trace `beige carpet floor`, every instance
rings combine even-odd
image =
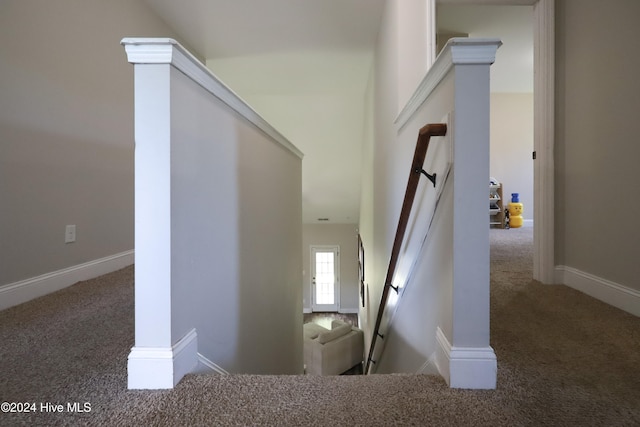
[[[640,319],[563,286],[544,286],[532,280],[532,236],[530,228],[506,230],[492,230],[492,266],[491,341],[498,358],[498,389],[489,391],[451,390],[440,378],[423,375],[381,375],[336,377],[239,375],[217,376],[188,376],[172,391],[127,391],[126,386],[126,359],[133,342],[133,267],[85,282],[0,313],[0,402],[36,403],[35,413],[0,413],[1,426],[95,425],[132,426],[228,426],[382,426],[401,425],[432,426],[640,426]],[[41,405],[75,403],[90,403],[90,413],[52,413],[42,411]]]

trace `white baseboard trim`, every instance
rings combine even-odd
[[[442,330],[438,327],[436,333],[437,348],[435,356],[436,365],[440,374],[451,388],[472,389],[495,389],[497,381],[497,361],[494,350],[490,346],[484,347],[456,347],[451,345]]]
[[[216,373],[222,375],[229,375],[229,373],[221,367],[210,360],[204,356],[200,353],[197,353],[198,361],[198,365],[196,373]]]
[[[128,358],[128,389],[171,389],[188,373],[193,372],[198,363],[197,350],[197,330],[193,329],[171,347],[133,347]]]
[[[556,266],[555,271],[556,283],[560,283],[582,292],[608,304],[632,314],[640,317],[640,291],[627,287],[568,266]]]
[[[309,314],[313,312],[311,308],[303,308],[303,314]]]
[[[17,282],[0,287],[0,311],[8,308],[68,287],[80,281],[88,280],[123,268],[134,263],[134,250],[129,250],[121,253],[109,256],[60,270]]]

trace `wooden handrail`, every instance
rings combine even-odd
[[[368,374],[371,363],[376,363],[372,359],[383,315],[387,302],[390,289],[399,290],[391,285],[392,280],[397,266],[398,258],[413,205],[421,173],[425,175],[435,184],[436,176],[427,174],[423,169],[423,167],[431,136],[444,136],[447,131],[447,124],[428,124],[420,129],[412,163],[403,203],[401,210],[386,277],[374,330],[364,373]]]

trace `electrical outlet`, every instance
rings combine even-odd
[[[76,241],[76,225],[67,225],[65,231],[65,243],[72,243]]]

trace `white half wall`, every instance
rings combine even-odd
[[[124,39],[123,43],[135,71],[136,286],[135,290],[136,336],[129,363],[129,388],[140,388],[172,387],[188,371],[216,365],[218,371],[264,374],[302,374],[302,258],[300,250],[302,242],[301,152],[238,97],[193,56],[172,39]]]
[[[375,134],[373,163],[374,177],[373,189],[363,185],[364,190],[373,193],[373,212],[363,212],[361,222],[374,223],[374,237],[365,236],[365,251],[374,257],[374,273],[368,279],[367,307],[361,310],[360,318],[367,334],[372,334],[389,257],[419,129],[427,124],[450,121],[447,136],[451,140],[452,164],[449,179],[442,188],[431,231],[425,242],[416,246],[408,243],[405,256],[416,260],[406,262],[412,266],[404,289],[397,295],[392,290],[382,321],[384,338],[377,340],[372,359],[376,373],[418,372],[444,348],[447,356],[436,358],[440,373],[453,388],[496,388],[496,359],[489,342],[489,230],[486,213],[489,172],[490,109],[489,70],[501,41],[492,39],[454,39],[443,51],[399,114],[392,108],[399,97],[397,79],[403,78],[402,70],[395,67],[395,44],[400,42],[398,31],[401,3],[392,1],[387,4],[379,41],[375,75]],[[420,240],[419,223],[416,219],[408,238]],[[392,128],[385,124],[392,113],[396,120]],[[437,344],[437,330],[444,338],[445,346]],[[369,336],[365,345],[371,346]],[[385,343],[378,349],[381,340]]]

